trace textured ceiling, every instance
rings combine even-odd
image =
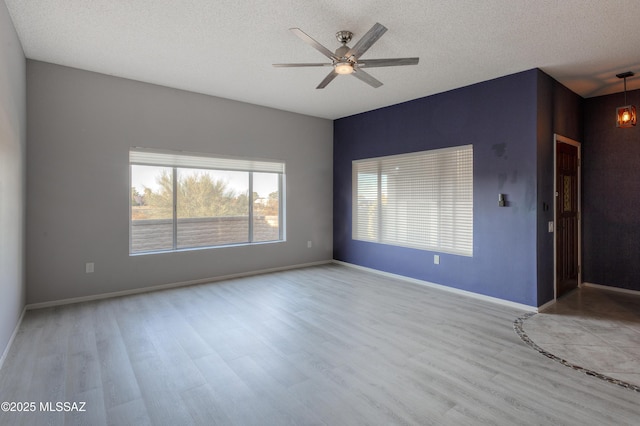
[[[609,0],[400,0],[396,2],[372,0],[335,1],[257,0],[5,0],[28,58],[331,119],[350,115],[538,67],[583,97],[589,97],[622,91],[622,82],[614,74],[630,70],[639,75],[627,80],[628,89],[640,88],[640,2]],[[326,58],[287,30],[297,26],[331,50],[340,46],[333,35],[339,30],[351,30],[356,42],[377,21],[390,29],[362,58],[420,57],[419,66],[369,69],[369,73],[385,84],[375,90],[353,76],[339,76],[324,90],[314,89],[328,72],[328,68],[273,68],[271,63],[294,62],[324,62]]]

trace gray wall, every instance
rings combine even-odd
[[[0,357],[4,352],[10,338],[17,324],[25,303],[24,255],[25,174],[26,128],[25,93],[25,58],[4,1],[0,1]]]
[[[332,150],[333,126],[331,121],[89,72],[30,60],[27,64],[28,151],[27,278],[27,303],[36,303],[206,278],[332,259]],[[259,157],[286,161],[286,242],[281,243],[133,256],[128,255],[129,211],[129,182],[128,151],[131,146],[171,149],[234,156]],[[85,274],[85,262],[95,262],[95,274]],[[313,248],[306,248],[309,240],[313,242]]]

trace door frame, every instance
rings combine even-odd
[[[558,134],[554,133],[553,154],[554,159],[553,164],[554,169],[553,176],[553,189],[554,193],[553,200],[553,253],[554,259],[553,263],[554,267],[554,301],[557,300],[557,295],[558,291],[557,286],[557,234],[556,230],[557,220],[557,205],[558,201],[557,180],[557,143],[563,143],[575,146],[577,149],[578,167],[577,171],[578,187],[578,209],[577,213],[578,219],[577,241],[578,247],[577,251],[578,255],[578,289],[582,284],[582,254],[581,250],[582,232],[582,220],[581,173],[581,143]]]

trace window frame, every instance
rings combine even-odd
[[[286,241],[285,186],[286,165],[284,161],[267,159],[221,156],[211,154],[132,147],[129,152],[129,256],[211,249],[228,247],[279,243]],[[178,182],[178,173],[179,169],[190,170],[235,171],[248,173],[248,205],[247,224],[248,232],[247,241],[227,243],[223,244],[188,247],[178,247]],[[133,169],[135,165],[142,166],[153,166],[170,168],[172,175],[172,234],[172,247],[164,249],[155,249],[144,251],[133,251],[133,221],[132,217],[133,207],[131,192],[132,188]],[[254,241],[254,204],[253,193],[254,173],[272,173],[278,175],[278,239]]]

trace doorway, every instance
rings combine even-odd
[[[581,208],[580,191],[580,143],[556,134],[554,138],[555,150],[555,214],[555,298],[559,298],[578,287],[581,282],[581,258],[580,247],[581,235],[580,212]]]

